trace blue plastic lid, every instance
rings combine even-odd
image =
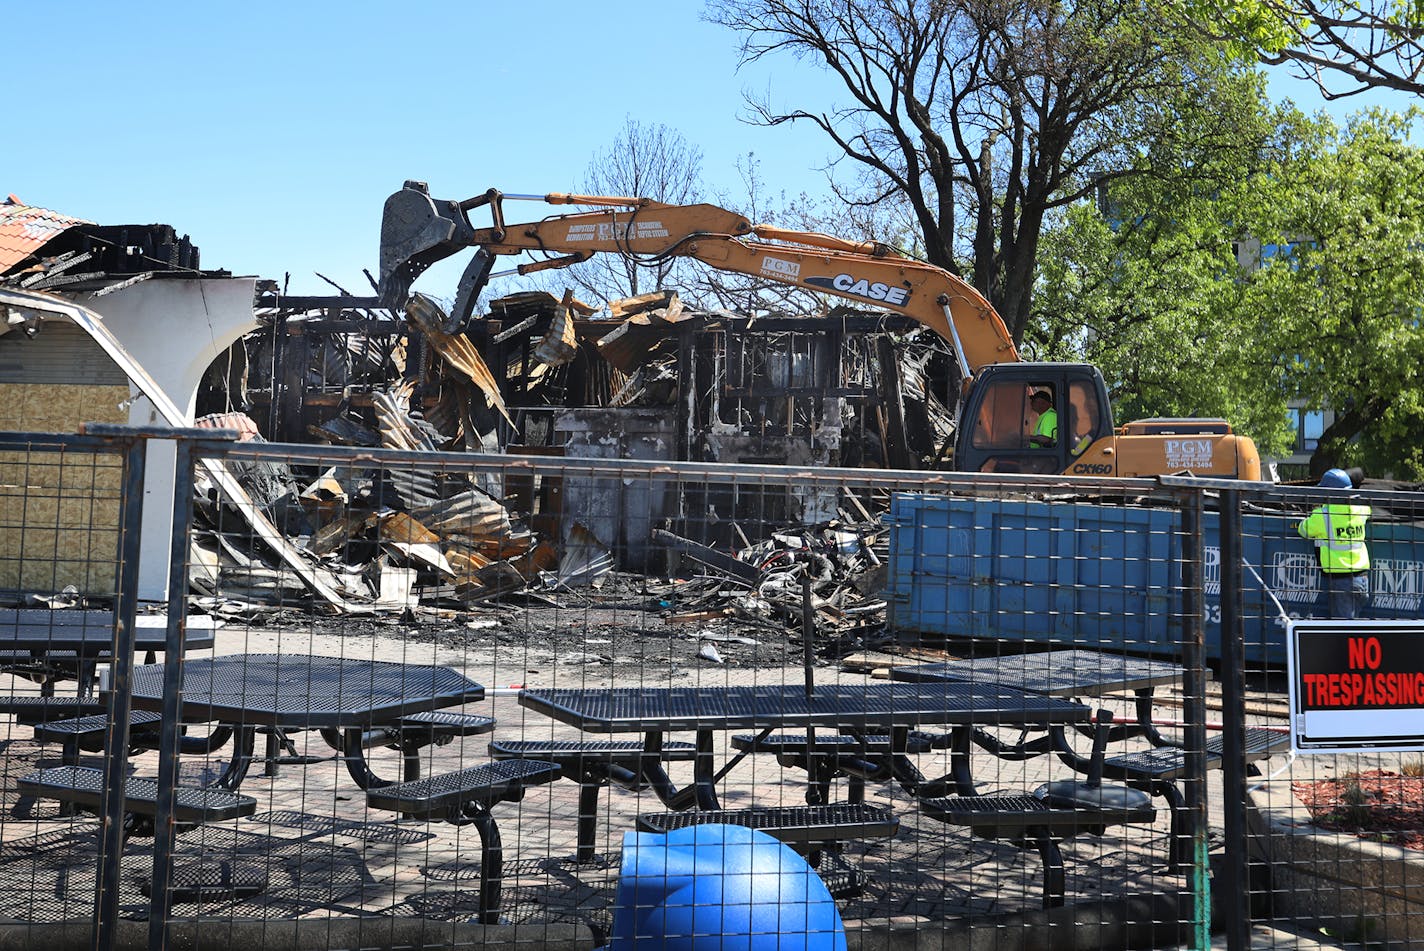
[[[839,911],[821,879],[799,854],[765,833],[739,826],[710,824],[691,826],[665,834],[629,832],[624,835],[621,873],[614,904],[610,951],[846,951],[846,939]]]

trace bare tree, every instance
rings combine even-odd
[[[774,282],[756,275],[719,270],[692,260],[686,295],[705,308],[721,308],[748,314],[822,315],[830,309],[828,298],[800,285]],[[736,210],[750,222],[774,225],[794,230],[815,231],[825,228],[825,216],[814,211],[811,200],[804,194],[789,196],[785,190],[771,187],[762,176],[760,162],[754,152],[737,159],[734,166],[740,180],[740,189],[734,193],[720,192],[715,196],[717,204]],[[850,236],[846,231],[837,229],[834,233],[843,237]]]
[[[586,194],[648,198],[672,204],[693,204],[700,201],[702,150],[688,143],[680,133],[662,124],[647,126],[629,118],[609,148],[592,158],[582,182]],[[612,300],[658,289],[668,283],[683,265],[676,259],[645,261],[631,256],[602,254],[565,272],[577,287],[602,300]]]
[[[840,196],[861,209],[891,200],[905,202],[928,261],[969,278],[999,311],[1017,342],[1022,340],[1029,319],[1037,250],[1047,215],[1092,193],[1103,181],[1151,170],[1149,143],[1154,135],[1173,135],[1173,96],[1210,95],[1199,69],[1219,66],[1203,59],[1207,44],[1189,31],[1164,36],[1158,20],[1127,0],[1081,0],[1071,3],[1000,0],[710,0],[707,17],[742,34],[744,63],[785,54],[824,67],[847,100],[826,108],[777,108],[767,99],[750,101],[760,123],[808,122],[820,128],[839,151],[831,174]],[[1228,137],[1225,116],[1221,128],[1192,127],[1191,134]],[[839,177],[847,165],[866,174]]]

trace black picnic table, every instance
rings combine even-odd
[[[951,727],[951,773],[955,786],[970,795],[974,788],[969,769],[970,737],[975,726],[1059,726],[1088,722],[1092,712],[1084,705],[989,683],[940,682],[934,683],[879,682],[817,686],[809,694],[803,684],[701,687],[626,687],[558,689],[525,688],[518,699],[523,706],[590,733],[642,733],[649,750],[657,751],[667,731],[695,731],[694,784],[678,791],[655,763],[649,766],[648,782],[669,808],[720,809],[714,785],[733,764],[718,772],[713,761],[713,737],[716,732],[742,729],[761,730],[764,737],[775,730],[826,727],[861,737],[872,732],[890,734],[894,778],[910,789],[943,785],[944,779],[928,783],[905,755],[911,730],[925,725]]]
[[[252,757],[256,728],[263,727],[274,737],[295,730],[316,730],[332,748],[342,751],[352,777],[363,789],[388,783],[371,772],[364,755],[366,732],[411,714],[435,711],[485,699],[485,688],[455,670],[442,666],[292,653],[236,655],[184,661],[178,717],[186,723],[219,723],[210,745],[214,749],[235,732],[237,736],[233,759],[217,784],[233,790],[242,780]],[[163,712],[166,664],[136,666],[133,673],[132,702],[133,709]]]
[[[973,657],[960,660],[895,667],[889,672],[894,681],[912,683],[967,683],[1000,685],[1047,696],[1070,698],[1097,697],[1130,690],[1134,693],[1136,723],[1113,728],[1106,739],[1113,740],[1136,735],[1144,735],[1154,747],[1169,745],[1152,723],[1152,694],[1157,687],[1181,683],[1184,668],[1171,663],[1111,653],[1077,649],[1065,649],[1026,653]],[[1039,742],[1023,741],[1007,745],[981,729],[973,735],[978,745],[1003,757],[1012,759],[1046,752],[1055,746],[1053,737],[1045,737]]]
[[[114,612],[105,610],[73,609],[23,609],[0,609],[0,671],[32,676],[41,680],[44,695],[52,695],[54,680],[73,679],[79,681],[81,695],[88,693],[95,665],[112,652],[115,621]],[[135,650],[146,652],[150,663],[167,645],[167,617],[154,615],[136,617],[133,634]],[[215,628],[194,617],[184,626],[184,651],[211,649],[215,642]]]

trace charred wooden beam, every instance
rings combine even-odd
[[[259,309],[298,311],[321,310],[334,308],[364,310],[386,310],[380,305],[379,298],[345,295],[307,296],[287,296],[275,293],[263,292],[257,295],[254,301],[254,306]]]
[[[691,557],[727,574],[749,582],[756,582],[761,574],[756,567],[715,549],[660,529],[654,529],[651,534],[654,541],[662,544],[670,549],[686,553]]]

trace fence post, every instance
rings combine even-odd
[[[167,947],[171,922],[171,890],[176,832],[173,816],[174,792],[177,784],[180,735],[180,708],[186,627],[189,542],[193,509],[193,452],[191,438],[176,438],[175,445],[173,516],[171,533],[163,694],[157,785],[158,791],[155,820],[155,833],[148,947],[154,951]]]
[[[1246,816],[1246,778],[1243,747],[1245,720],[1244,690],[1245,662],[1242,617],[1243,555],[1241,541],[1242,520],[1240,492],[1236,489],[1223,489],[1220,494],[1221,610],[1220,632],[1222,696],[1223,750],[1222,786],[1225,844],[1222,868],[1221,909],[1225,925],[1228,951],[1245,951],[1249,935],[1248,855]]]
[[[1204,619],[1204,546],[1203,491],[1199,488],[1185,493],[1182,499],[1182,520],[1183,536],[1181,573],[1183,590],[1181,643],[1183,664],[1183,711],[1184,719],[1186,827],[1183,832],[1190,837],[1192,847],[1189,880],[1193,899],[1192,948],[1202,951],[1210,947],[1211,905],[1211,882],[1208,849],[1207,795],[1205,751],[1206,735],[1206,686]]]
[[[147,440],[137,435],[120,436],[124,444],[124,475],[120,499],[121,508],[114,631],[111,647],[108,712],[110,728],[105,745],[101,844],[95,896],[95,916],[91,933],[91,946],[97,951],[107,951],[114,947],[120,903],[120,866],[124,837],[124,813],[135,633],[134,629],[138,596],[141,531]]]

